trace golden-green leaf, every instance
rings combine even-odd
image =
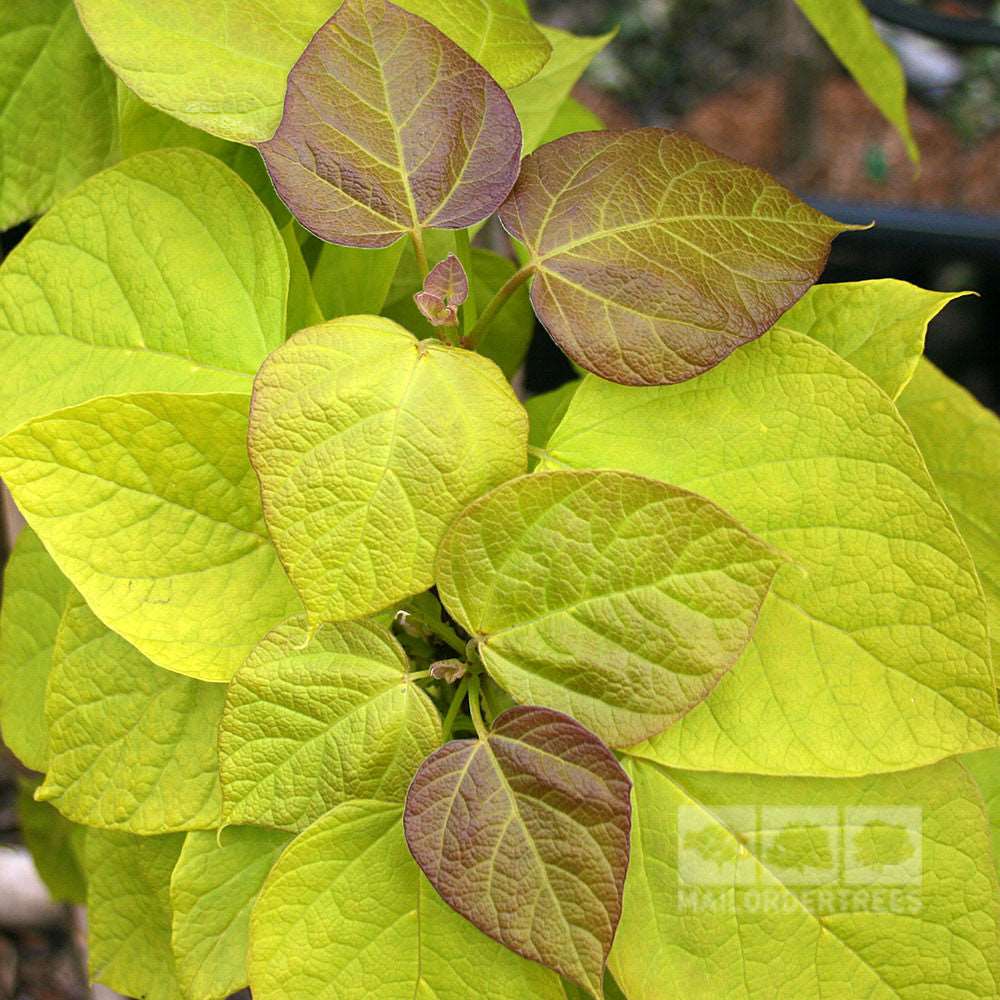
[[[442,542],[437,563],[438,588],[444,605],[476,642],[488,672],[521,703],[547,706],[570,714],[612,746],[623,747],[659,732],[700,703],[742,653],[780,560],[772,550],[715,505],[694,494],[628,473],[556,471],[516,478],[476,501],[456,520]]]
[[[526,468],[527,416],[495,364],[470,352],[433,341],[419,341],[391,320],[377,317],[347,317],[298,333],[266,361],[255,382],[249,437],[251,458],[260,477],[265,515],[276,547],[314,622],[358,619],[386,608],[394,601],[428,589],[434,581],[433,562],[439,541],[452,520],[471,500]]]
[[[919,163],[919,150],[911,133],[906,104],[906,79],[898,57],[881,38],[861,0],[795,0],[803,12],[873,103],[898,132],[906,147],[910,160]]]

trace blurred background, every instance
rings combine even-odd
[[[810,202],[845,222],[877,222],[872,231],[838,237],[823,282],[895,277],[937,290],[973,289],[980,295],[952,302],[931,327],[927,355],[996,411],[1000,406],[1000,2],[990,0],[866,0],[884,38],[899,54],[909,81],[911,125],[923,159],[916,173],[896,133],[846,74],[791,0],[532,0],[537,19],[580,33],[597,34],[619,27],[619,35],[599,56],[574,95],[612,127],[654,125],[684,130],[715,149],[771,171]],[[564,381],[561,359],[549,352],[547,338],[536,338],[534,365],[529,366],[529,390]]]

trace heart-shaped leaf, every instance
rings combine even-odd
[[[289,75],[284,114],[275,136],[259,146],[280,196],[304,226],[328,242],[368,248],[387,247],[408,232],[418,233],[426,227],[460,230],[486,218],[505,200],[518,174],[522,132],[508,97],[486,71],[436,27],[384,0],[346,0],[340,10],[319,30]]]
[[[3,263],[0,280],[0,430],[5,432],[32,418],[103,395],[136,392],[249,392],[252,377],[267,354],[284,341],[286,291],[289,279],[287,256],[270,216],[239,177],[214,157],[192,149],[164,149],[135,155],[83,183],[42,218]]]
[[[518,183],[499,214],[506,228],[527,247],[535,274],[531,296],[537,314],[559,346],[579,365],[607,379],[629,385],[655,385],[684,381],[714,366],[741,345],[761,335],[815,282],[825,263],[833,237],[849,228],[810,208],[763,171],[737,163],[680,134],[652,128],[621,132],[580,133],[548,144],[526,159]]]
[[[526,469],[527,416],[495,364],[470,352],[431,341],[420,342],[392,321],[377,317],[348,317],[300,332],[267,359],[255,382],[249,438],[251,459],[260,476],[265,516],[276,546],[313,622],[357,619],[381,610],[396,600],[427,590],[433,583],[433,565],[438,543],[451,521],[474,498]]]
[[[414,300],[420,311],[434,327],[446,326],[453,327],[458,325],[458,308],[466,302],[469,292],[469,280],[459,259],[454,254],[450,254],[431,270],[424,282],[422,290],[414,295]]]
[[[368,621],[323,625],[311,637],[302,618],[280,625],[258,645],[230,683],[219,733],[224,823],[245,823],[294,831],[303,829],[338,803],[355,797],[400,802],[420,761],[442,741],[438,713],[424,692],[407,679],[408,658],[387,630]]]
[[[628,746],[665,728],[702,701],[745,648],[781,558],[723,511],[697,495],[642,477],[617,472],[561,471],[521,477],[501,486],[471,505],[456,521],[440,545],[436,575],[442,601],[459,623],[474,637],[488,672],[521,703],[546,705],[569,713],[614,747]]]
[[[259,488],[246,451],[248,396],[232,393],[185,394],[170,392],[101,397],[28,422],[0,440],[0,472],[21,510],[59,566],[101,620],[157,665],[206,681],[227,681],[264,633],[303,609],[269,539],[260,504]]]
[[[631,783],[609,749],[595,736],[567,715],[544,708],[519,706],[503,712],[483,739],[454,741],[435,752],[421,766],[410,787],[403,819],[408,847],[429,880],[449,905],[486,933],[519,954],[554,969],[600,998],[604,968],[618,923],[629,849]]]

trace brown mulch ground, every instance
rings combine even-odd
[[[909,104],[911,126],[922,155],[921,169],[915,172],[896,133],[851,80],[832,73],[817,87],[813,100],[816,117],[802,157],[789,168],[780,162],[786,145],[786,83],[780,73],[748,79],[705,100],[678,123],[678,127],[716,149],[780,175],[796,189],[851,201],[871,201],[1000,214],[1000,132],[972,147],[965,146],[946,121],[913,99]]]

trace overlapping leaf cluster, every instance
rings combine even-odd
[[[812,287],[839,226],[761,173],[661,129],[604,133],[568,96],[573,83],[604,43],[536,25],[516,0],[306,1],[80,0],[46,5],[38,19],[0,21],[20,82],[9,106],[63,84],[37,72],[49,45],[95,112],[50,137],[66,144],[44,169],[3,167],[3,219],[14,223],[51,207],[0,270],[0,472],[28,522],[7,568],[0,632],[0,722],[6,743],[38,777],[21,792],[24,833],[54,894],[90,906],[90,974],[119,991],[156,1000],[220,1000],[249,982],[258,1000],[322,997],[613,997],[996,997],[1000,950],[996,840],[1000,725],[992,662],[1000,594],[995,518],[1000,424],[921,358],[927,324],[951,297],[888,281]],[[818,913],[809,896],[889,874],[919,857],[916,909]],[[553,394],[521,404],[511,387],[537,318],[586,374]],[[823,824],[772,828],[760,817],[806,811],[838,830],[855,817],[906,810],[920,819],[901,853],[898,829],[868,822],[855,832],[853,869],[831,876]],[[708,857],[728,905],[686,911],[684,851]],[[470,243],[494,212],[512,239],[510,260]],[[762,886],[781,904],[760,912],[749,901]]]

